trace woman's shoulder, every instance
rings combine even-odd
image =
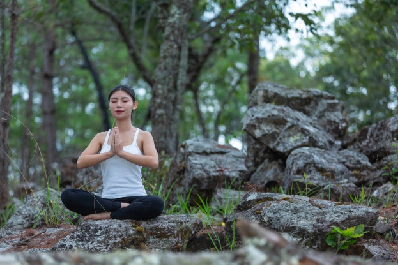
[[[139,134],[143,137],[152,137],[151,133],[149,131],[145,131],[141,129],[139,129]]]
[[[101,132],[97,133],[93,139],[94,140],[101,143],[104,142],[106,137],[108,133],[108,131],[103,131],[105,132]]]

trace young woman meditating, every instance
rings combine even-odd
[[[138,103],[135,99],[135,93],[133,89],[123,84],[114,88],[110,93],[108,99],[111,113],[116,121],[116,126],[107,132],[98,133],[79,157],[77,163],[77,168],[84,168],[100,164],[103,178],[103,191],[100,197],[81,189],[66,189],[61,195],[61,199],[67,209],[85,216],[84,220],[92,219],[96,220],[105,219],[123,219],[146,220],[157,217],[162,213],[164,206],[163,200],[157,196],[148,196],[142,183],[141,167],[158,168],[158,154],[152,136],[149,132],[143,131],[133,126],[131,120],[132,112],[137,108]]]

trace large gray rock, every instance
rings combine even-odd
[[[94,166],[78,170],[76,178],[76,180],[73,184],[73,187],[76,188],[81,189],[85,189],[89,191],[93,191],[98,189],[102,186],[103,182],[102,178],[102,174],[101,170],[100,165],[96,165]]]
[[[355,190],[352,185],[345,185],[351,183],[359,187],[373,182],[373,167],[369,162],[368,158],[364,155],[354,151],[344,150],[336,151],[319,149],[319,148],[304,147],[295,150],[291,153],[286,162],[286,169],[282,184],[283,188],[288,191],[295,191],[302,190],[305,186],[313,188],[317,188],[322,189],[337,184],[342,194],[345,188],[349,188],[349,194],[356,194]],[[349,196],[343,196],[346,198]]]
[[[252,193],[245,196],[242,202],[238,205],[237,210],[242,209],[243,211],[230,215],[226,223],[227,230],[231,231],[234,220],[244,219],[253,222],[257,223],[266,228],[286,233],[295,241],[307,247],[320,250],[325,250],[329,248],[326,242],[327,234],[332,230],[332,226],[337,226],[343,229],[363,224],[368,230],[376,224],[379,212],[377,209],[358,205],[344,204],[318,199],[313,199],[303,196],[292,196],[268,193]]]
[[[193,254],[189,253],[153,252],[132,250],[109,253],[99,253],[95,254],[83,252],[43,253],[13,253],[0,256],[0,265],[6,265],[10,264],[21,265],[26,264],[49,265],[62,264],[67,265],[78,264],[96,264],[100,265],[127,264],[170,265],[181,265],[185,264],[196,265],[208,264],[212,265],[236,265],[240,264],[255,265],[263,264],[274,265],[286,264],[293,265],[308,265],[312,264],[333,265],[351,265],[355,264],[374,265],[390,264],[387,262],[380,262],[365,260],[360,257],[335,255],[336,254],[305,249],[293,243],[289,242],[277,233],[246,222],[240,222],[236,224],[239,232],[245,240],[245,245],[241,248],[231,251],[227,251],[219,253],[211,252],[202,252]]]
[[[248,175],[245,165],[245,154],[230,145],[221,145],[214,141],[210,140],[196,138],[188,140],[181,144],[179,149],[171,164],[169,173],[166,178],[163,190],[164,194],[170,193],[166,203],[171,204],[178,202],[178,197],[185,200],[191,188],[190,204],[195,206],[198,201],[198,195],[204,200],[210,202],[216,188],[234,188],[239,189],[242,183],[247,181]]]
[[[265,159],[256,170],[250,177],[249,183],[254,183],[259,184],[265,191],[268,187],[279,186],[282,180],[284,175],[284,171],[285,167],[283,161],[280,159],[277,160]]]
[[[301,147],[316,147],[329,150],[332,149],[338,149],[339,147],[335,142],[334,138],[315,123],[309,117],[302,113],[286,107],[270,104],[265,104],[250,108],[242,119],[244,130],[255,139],[274,152],[281,154],[286,157],[294,150]]]
[[[72,212],[66,209],[60,199],[60,192],[49,188],[48,193],[46,189],[39,191],[27,196],[24,200],[23,204],[17,207],[16,211],[8,221],[4,228],[5,229],[12,229],[17,230],[26,228],[39,227],[57,222],[62,223],[68,223],[74,215]]]
[[[348,126],[348,119],[344,111],[344,106],[342,102],[335,99],[335,97],[326,92],[314,89],[304,90],[289,88],[285,86],[269,82],[264,82],[259,84],[250,96],[249,108],[269,103],[271,104],[285,106],[302,113],[311,118],[314,124],[317,123],[336,139],[341,139],[346,133]]]
[[[162,215],[154,219],[146,221],[114,220],[86,221],[79,225],[75,231],[62,239],[52,248],[52,251],[59,251],[82,250],[93,252],[108,252],[120,249],[133,249],[162,250],[181,251],[186,249],[188,242],[202,227],[202,223],[200,219],[194,216],[186,215]]]
[[[346,149],[354,150],[362,153],[366,155],[371,163],[379,161],[385,157],[392,154],[396,154],[397,150],[397,146],[393,144],[396,138],[398,140],[398,115],[381,121],[374,124],[370,126],[365,127],[360,130],[355,134],[347,137],[343,142],[342,147]]]

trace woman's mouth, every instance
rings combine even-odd
[[[120,110],[116,110],[116,113],[121,113],[125,111]]]

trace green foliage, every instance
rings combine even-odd
[[[14,203],[10,203],[12,204],[8,204],[3,208],[5,209],[0,210],[0,229],[6,225],[8,221],[15,212],[16,208]]]
[[[214,230],[213,226],[210,226],[212,233],[208,232],[208,235],[213,245],[215,250],[218,252],[220,252],[224,250],[224,248],[220,238],[216,232]],[[232,239],[230,239],[227,235],[226,238],[227,245],[226,247],[231,251],[235,248],[236,238],[236,228],[235,223],[236,219],[234,219],[232,227],[233,231]],[[224,227],[224,222],[223,225]]]
[[[39,213],[36,217],[33,228],[37,225],[36,224],[40,217],[44,220],[45,224],[51,227],[57,227],[64,223],[70,224],[74,224],[75,220],[79,215],[76,213],[71,212],[66,210],[59,196],[51,199],[49,182],[47,182],[46,195],[46,200],[44,209],[40,209]],[[58,192],[59,190],[60,176],[58,173]]]
[[[396,34],[398,7],[397,3],[392,1],[388,4],[373,0],[356,1],[351,6],[354,12],[337,19],[334,24],[334,34],[315,37],[309,40],[306,51],[306,55],[313,58],[313,68],[316,72],[315,79],[324,86],[324,90],[334,95],[345,103],[347,113],[350,120],[349,132],[354,132],[366,125],[393,116],[397,112],[396,98],[398,79],[398,60],[397,56],[398,38]]]
[[[334,248],[336,248],[336,252],[343,249],[346,249],[357,241],[357,239],[363,236],[367,232],[364,232],[364,226],[365,225],[361,224],[360,225],[351,227],[344,230],[342,230],[338,227],[336,226],[332,226],[333,228],[328,234],[326,239],[326,243],[330,246]]]

